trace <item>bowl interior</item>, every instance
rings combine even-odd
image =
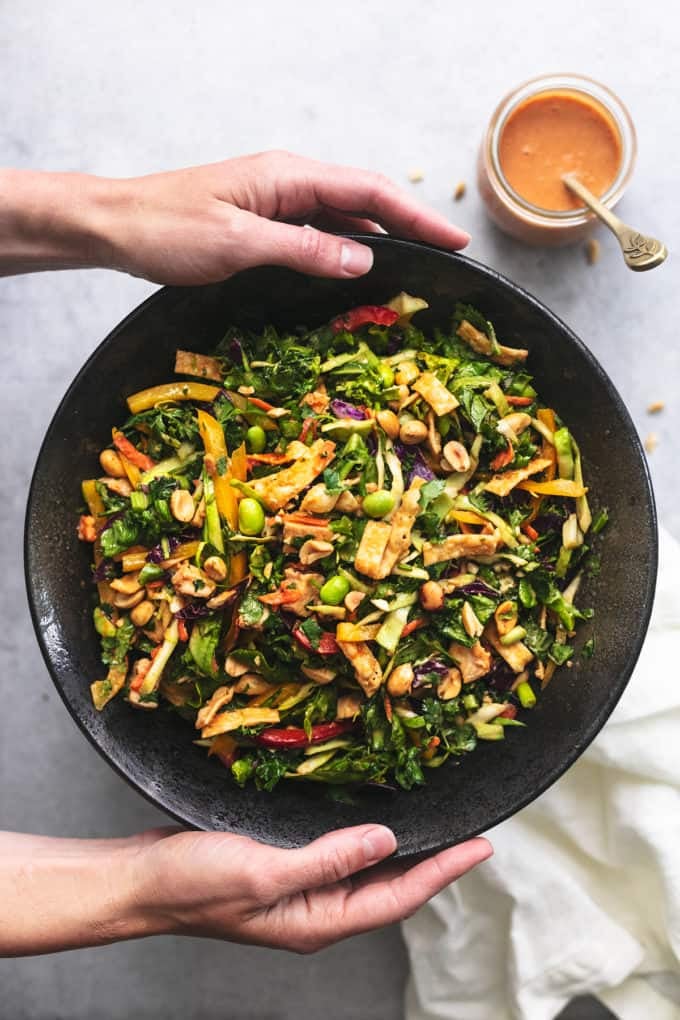
[[[541,304],[498,274],[465,258],[411,243],[378,237],[371,240],[376,266],[367,277],[352,281],[320,280],[275,267],[250,270],[216,286],[160,290],[112,331],[80,371],[54,416],[39,455],[29,498],[26,525],[26,576],[32,615],[43,654],[57,688],[76,722],[114,768],[153,802],[190,826],[233,830],[281,846],[299,845],[334,827],[378,820],[394,828],[402,856],[453,844],[493,826],[537,796],[575,760],[600,729],[622,693],[639,653],[651,610],[656,569],[656,518],[647,470],[636,431],[610,380],[583,344]],[[356,304],[384,302],[401,289],[426,298],[431,307],[417,319],[422,328],[447,325],[456,300],[468,300],[493,321],[503,342],[530,348],[529,366],[542,398],[555,407],[573,429],[582,450],[587,481],[596,504],[609,506],[612,519],[601,540],[602,571],[585,583],[579,604],[595,606],[596,655],[559,671],[527,719],[528,728],[509,732],[501,744],[485,745],[453,765],[429,772],[427,786],[410,793],[365,791],[351,804],[339,803],[306,786],[283,783],[273,794],[235,788],[218,763],[192,744],[191,727],[169,712],[142,713],[116,699],[99,715],[89,698],[89,683],[103,674],[91,618],[90,550],[74,534],[82,478],[99,474],[98,453],[110,438],[110,427],[126,417],[125,397],[135,391],[171,378],[176,347],[209,352],[230,324],[258,329],[270,322],[278,327],[313,326]],[[576,642],[579,646],[592,630],[586,625]]]

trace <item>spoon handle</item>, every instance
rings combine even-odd
[[[610,210],[573,174],[565,174],[562,179],[565,185],[584,202],[613,233],[619,241],[627,266],[636,271],[648,270],[662,263],[667,258],[667,250],[664,244],[656,239],[642,234],[641,232],[626,224]]]

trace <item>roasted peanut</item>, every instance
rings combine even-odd
[[[464,445],[456,441],[450,441],[443,447],[443,457],[449,470],[460,472],[465,472],[469,470],[470,466],[470,456]]]
[[[132,491],[132,487],[127,478],[104,476],[98,480],[106,486],[108,490],[125,498],[129,497]]]
[[[130,613],[130,618],[133,624],[137,627],[142,628],[146,626],[150,620],[154,612],[154,607],[152,603],[145,599],[132,609]]]
[[[192,496],[188,491],[181,489],[175,489],[170,498],[170,509],[172,514],[175,519],[183,523],[188,523],[193,519],[196,509]]]
[[[424,422],[415,419],[411,419],[401,424],[399,432],[399,436],[402,442],[406,445],[417,445],[424,441],[427,437],[428,433],[427,427]]]
[[[100,454],[99,460],[102,468],[106,475],[116,478],[126,478],[126,472],[119,455],[115,450],[105,449]]]
[[[225,671],[228,676],[233,677],[239,677],[247,673],[249,669],[248,665],[243,663],[230,654],[226,659],[225,664]]]
[[[311,680],[320,685],[330,684],[336,675],[335,671],[325,667],[318,667],[318,668],[301,665],[301,670],[306,677]]]
[[[400,364],[395,373],[395,381],[397,385],[409,385],[417,379],[420,373],[418,368],[414,361],[405,361]]]
[[[349,694],[340,696],[337,701],[336,720],[340,721],[346,719],[354,719],[360,712],[363,699],[360,694]]]
[[[396,414],[392,411],[388,409],[377,411],[376,420],[378,424],[390,439],[396,439],[399,434],[399,420]]]
[[[256,695],[262,694],[274,689],[274,686],[266,681],[261,675],[251,672],[247,672],[242,675],[234,686],[234,693]]]
[[[501,637],[509,633],[517,625],[518,613],[517,604],[511,600],[505,600],[499,604],[495,611],[494,616],[498,632]]]
[[[215,555],[207,558],[203,565],[204,572],[214,581],[219,582],[224,581],[227,575],[227,569],[225,561],[220,557]]]
[[[126,574],[109,582],[110,586],[114,591],[127,595],[135,594],[142,587],[139,583],[139,571]]]
[[[461,613],[461,617],[464,629],[470,637],[477,638],[483,633],[483,625],[476,615],[470,603],[466,601],[463,606]]]
[[[309,565],[320,559],[324,558],[333,552],[333,544],[323,540],[309,539],[300,546],[299,555],[300,562],[304,565]]]
[[[427,581],[420,587],[419,596],[422,607],[429,612],[435,612],[441,609],[444,604],[444,593],[441,585],[434,581]]]
[[[391,696],[396,698],[405,696],[411,693],[412,686],[414,678],[414,672],[412,666],[408,663],[404,663],[393,670],[390,674],[387,681],[387,691]]]
[[[456,667],[452,667],[444,678],[439,683],[437,689],[437,694],[440,699],[445,701],[456,697],[460,694],[462,683],[462,678],[460,670]]]
[[[131,595],[117,594],[113,600],[115,607],[121,609],[131,609],[141,603],[145,596],[144,589],[140,589]]]
[[[363,592],[355,591],[351,591],[345,596],[344,603],[345,606],[350,612],[354,612],[366,596]]]
[[[505,429],[510,429],[515,436],[519,436],[531,423],[532,420],[530,415],[524,412],[513,412],[500,419],[497,428],[498,431],[504,433]]]

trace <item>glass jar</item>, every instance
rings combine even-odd
[[[621,145],[621,159],[616,177],[600,200],[608,207],[613,208],[622,196],[631,177],[636,157],[636,134],[630,114],[618,97],[607,88],[587,77],[574,74],[550,74],[531,79],[515,89],[504,98],[493,113],[480,148],[478,163],[478,186],[489,215],[503,231],[524,242],[537,245],[558,246],[577,242],[588,235],[596,217],[584,206],[566,210],[548,210],[532,204],[511,187],[503,172],[499,156],[500,139],[509,116],[520,104],[543,93],[557,93],[577,96],[596,106],[617,131]]]

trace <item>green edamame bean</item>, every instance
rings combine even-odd
[[[258,535],[262,532],[265,522],[265,516],[264,511],[260,503],[254,498],[246,497],[239,502],[238,515],[239,527],[242,534],[253,536]]]
[[[372,518],[381,518],[391,512],[395,504],[395,500],[393,496],[390,492],[381,489],[367,495],[363,498],[362,508],[363,512],[368,516]]]
[[[266,434],[263,428],[257,424],[248,428],[246,435],[246,439],[248,447],[252,453],[259,453],[263,452],[266,446]]]
[[[339,575],[334,575],[327,580],[320,590],[319,596],[322,603],[328,605],[340,605],[350,590],[350,583],[343,577]]]
[[[381,362],[378,367],[378,371],[385,388],[388,388],[394,385],[394,373],[391,367],[384,362]]]

